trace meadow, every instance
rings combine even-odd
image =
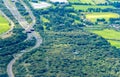
[[[41,15],[41,20],[46,23],[47,23],[51,22],[46,18],[42,16]]]
[[[94,5],[97,4],[106,3],[106,0],[67,0],[71,3],[85,3]]]
[[[67,0],[71,3],[80,3],[80,0]]]
[[[110,6],[106,6],[94,5],[72,5],[72,7],[76,10],[81,10],[86,11],[90,8],[97,9],[98,8],[105,9],[110,8],[115,9],[115,7],[108,5]]]
[[[94,30],[92,31],[91,29],[91,32],[103,37],[104,38],[113,46],[116,46],[114,47],[120,48],[120,39],[119,35],[120,37],[120,32],[110,29],[106,29],[102,30],[98,31],[100,30]]]
[[[9,30],[10,28],[9,23],[4,17],[0,15],[0,34],[1,34]]]
[[[92,22],[96,22],[98,18],[99,19],[100,19],[104,18],[108,23],[109,21],[109,19],[112,18],[119,18],[120,16],[119,14],[113,13],[104,12],[100,13],[94,13],[96,12],[92,13],[87,13],[86,16],[87,19]]]

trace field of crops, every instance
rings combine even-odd
[[[115,31],[115,30],[110,29],[107,29],[103,30],[99,30],[101,31],[96,30],[95,32],[95,30],[90,32],[97,34],[98,34],[98,35],[103,37],[103,38],[107,39],[108,43],[109,41],[112,46],[117,46],[115,47],[120,48],[120,39],[119,35],[120,37],[120,32]]]
[[[9,23],[4,17],[0,15],[0,34],[4,33],[5,32],[10,29]]]
[[[113,13],[104,12],[100,13],[97,13],[93,12],[95,13],[90,13],[86,14],[86,18],[92,22],[96,22],[97,19],[102,19],[103,18],[108,22],[110,18],[116,18],[120,17],[119,14]]]

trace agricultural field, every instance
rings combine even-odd
[[[96,4],[103,4],[108,2],[105,0],[91,0]]]
[[[81,2],[82,3],[93,4],[95,3],[91,0],[80,0]]]
[[[120,2],[120,0],[108,0],[111,2]]]
[[[120,48],[120,39],[119,35],[120,37],[120,32],[110,29],[105,29],[103,30],[102,30],[98,31],[100,30],[95,30],[91,31],[91,32],[103,37],[104,38],[109,42],[110,42],[111,45],[116,47],[119,48]]]
[[[80,3],[80,0],[67,0],[71,3]]]
[[[86,19],[87,19],[92,22],[93,22],[93,23],[97,21],[97,19],[103,19],[104,17],[105,21],[109,22],[109,19],[112,18],[119,18],[120,16],[119,14],[113,13],[104,12],[100,13],[97,13],[93,12],[95,13],[90,13],[86,14]]]
[[[67,3],[69,1],[65,0],[49,0],[52,2],[62,2]]]
[[[91,5],[72,5],[72,7],[76,10],[81,10],[86,11],[90,8],[97,9],[97,8],[106,9],[108,8],[115,9],[115,7],[108,5],[110,6],[103,6]]]
[[[0,17],[0,34],[4,33],[5,32],[10,29],[9,23],[1,14]]]
[[[107,2],[106,0],[67,0],[71,3],[82,3],[95,5],[96,4],[103,4]]]

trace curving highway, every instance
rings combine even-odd
[[[22,0],[20,0],[21,2],[29,13],[33,21],[31,21],[33,22],[29,24],[24,18],[22,15],[21,17],[21,15],[17,9],[13,1],[12,3],[11,0],[3,0],[5,5],[10,11],[12,14],[16,19],[17,21],[18,19],[19,24],[24,28],[26,32],[31,30],[31,28],[32,30],[35,23],[35,18],[31,11],[25,4]],[[27,40],[28,40],[33,37],[36,39],[36,43],[35,46],[29,49],[28,49],[21,51],[19,52],[21,53],[16,54],[12,60],[10,62],[7,67],[7,72],[9,77],[15,77],[13,72],[12,67],[13,65],[16,61],[17,60],[21,57],[22,57],[23,54],[27,52],[29,52],[34,49],[39,47],[42,42],[42,40],[40,36],[37,32],[33,31],[30,33],[28,33],[28,37]]]

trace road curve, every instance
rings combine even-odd
[[[24,5],[27,9],[25,10],[28,10],[30,13],[30,15],[33,21],[31,24],[27,23],[28,22],[24,19],[23,15],[22,17],[21,15],[17,9],[15,5],[16,4],[9,2],[12,0],[3,0],[5,5],[6,5],[6,6],[10,11],[12,14],[16,19],[17,21],[18,19],[19,24],[27,31],[31,29],[31,27],[32,29],[35,23],[35,18],[30,9],[28,9],[27,5],[26,7],[24,3],[23,1],[22,4],[24,4]],[[14,74],[12,68],[13,65],[16,61],[17,60],[21,57],[24,53],[29,52],[34,49],[39,47],[42,42],[42,40],[40,36],[37,32],[33,31],[32,33],[28,33],[28,38],[30,38],[34,37],[36,39],[36,43],[35,46],[29,49],[28,49],[21,51],[19,52],[21,53],[16,54],[12,60],[10,62],[7,67],[7,72],[9,77],[14,77]]]

